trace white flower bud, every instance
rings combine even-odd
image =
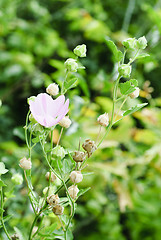
[[[56,96],[59,92],[59,88],[57,84],[53,83],[51,84],[46,88],[46,92],[51,95],[54,96]]]
[[[144,35],[143,37],[141,37],[137,40],[136,45],[139,49],[145,49],[147,45],[147,41]]]
[[[78,66],[78,65],[75,59],[70,58],[66,60],[64,64],[65,64],[66,69],[71,72],[77,72]]]
[[[71,121],[68,116],[65,116],[64,119],[63,117],[59,123],[59,125],[65,128],[69,128],[71,124]]]
[[[136,39],[134,38],[129,38],[125,40],[124,39],[123,44],[126,48],[131,50],[135,49]]]
[[[88,155],[89,158],[92,154],[97,148],[97,145],[96,147],[95,142],[90,140],[91,139],[86,139],[84,143],[83,142],[82,147],[85,148],[83,149],[87,151]]]
[[[140,89],[137,87],[136,87],[134,92],[130,93],[129,96],[133,99],[138,97],[140,92]]]
[[[74,183],[78,183],[82,181],[83,180],[83,176],[81,172],[82,171],[72,171],[70,175],[70,180]]]
[[[119,74],[125,78],[126,78],[130,77],[131,71],[131,66],[127,64],[122,64],[118,69]]]
[[[74,199],[76,198],[79,191],[78,187],[74,185],[70,186],[68,189],[69,194],[73,200]]]
[[[55,205],[52,210],[55,215],[62,215],[64,211],[64,207],[58,204],[59,205]]]
[[[84,44],[80,45],[78,45],[74,50],[74,52],[77,56],[82,57],[86,57],[86,50],[87,52],[86,45]]]
[[[58,204],[60,200],[57,193],[56,195],[52,194],[54,195],[49,195],[51,196],[47,197],[47,201],[49,205],[54,206],[52,205],[57,205]]]
[[[19,165],[22,169],[27,170],[31,169],[32,165],[30,158],[28,159],[25,157],[20,160],[20,164]]]
[[[108,113],[105,113],[101,115],[97,118],[97,122],[102,126],[103,126],[107,127],[109,123],[109,118]]]
[[[14,174],[11,179],[13,183],[17,185],[21,185],[23,182],[23,178],[21,174],[17,173],[18,174]]]
[[[57,178],[53,172],[51,172],[51,182],[54,182],[56,179]],[[49,181],[50,176],[50,172],[47,172],[45,176],[47,181]]]
[[[83,162],[86,158],[86,153],[84,152],[79,151],[75,151],[73,156],[73,160],[76,162]]]

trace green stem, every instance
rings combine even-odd
[[[9,240],[11,240],[11,239],[7,230],[4,223],[3,218],[3,189],[1,186],[1,220],[2,226],[5,232],[5,233]]]
[[[118,111],[117,112],[115,117],[114,120],[115,121],[119,113],[126,101],[128,97],[127,95],[126,97],[122,103]]]
[[[32,238],[32,232],[35,225],[41,213],[37,214],[39,215],[36,215],[31,227],[29,234],[29,236],[28,240],[31,240]]]

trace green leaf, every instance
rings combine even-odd
[[[135,91],[135,87],[138,85],[138,81],[136,79],[132,79],[123,83],[120,83],[120,90],[121,94],[126,95],[127,95]]]
[[[57,227],[57,223],[56,222],[51,225],[42,229],[38,234],[39,235],[45,237],[46,235],[46,237],[52,234]]]
[[[83,189],[79,190],[78,195],[77,193],[77,198],[78,198],[82,195],[86,193],[87,191],[91,189],[91,187],[90,187]]]
[[[73,164],[70,159],[63,159],[62,163],[63,162],[62,170],[64,174],[69,173],[70,173],[73,167]]]
[[[74,78],[70,80],[65,82],[64,85],[64,87],[66,91],[77,86],[78,82],[78,79],[76,78]]]
[[[0,175],[7,173],[9,170],[5,169],[5,164],[2,162],[0,162]]]
[[[112,52],[114,56],[114,60],[117,62],[120,62],[123,58],[123,53],[119,50],[118,50],[116,45],[115,45],[113,41],[109,40],[107,36],[105,39],[105,41],[107,45],[110,49]]]
[[[20,240],[25,240],[26,238],[25,239],[21,231],[16,227],[14,227],[15,232],[16,232],[19,237]]]
[[[0,181],[0,187],[7,186],[1,179]]]
[[[149,103],[144,103],[142,104],[138,104],[135,106],[129,109],[123,113],[123,115],[124,117],[133,113],[137,111],[147,105]]]
[[[3,216],[3,221],[6,222],[12,217],[12,215],[8,215],[4,217]],[[0,211],[1,213],[3,211],[4,212],[3,208],[2,210],[1,208]],[[0,224],[0,228],[2,228],[3,227],[1,223]]]
[[[149,57],[150,55],[146,53],[144,53],[139,55],[135,58],[137,59],[146,58],[144,57]]]

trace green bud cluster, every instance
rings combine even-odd
[[[84,44],[80,45],[78,45],[74,50],[74,54],[78,56],[79,57],[86,57],[86,50],[87,52],[86,45]]]
[[[121,76],[125,78],[129,78],[131,73],[131,66],[127,64],[122,64],[118,69],[118,71],[120,75]]]
[[[70,58],[66,60],[64,64],[65,64],[66,69],[70,72],[77,72],[78,66],[78,65],[75,59]]]
[[[141,36],[138,40],[134,38],[129,38],[123,41],[123,45],[124,45],[126,49],[132,50],[137,49],[142,49],[142,50],[146,48],[147,45],[147,41],[144,35],[142,38]]]

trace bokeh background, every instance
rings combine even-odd
[[[141,90],[140,97],[132,101],[127,100],[126,107],[139,103],[149,102],[147,107],[126,118],[113,128],[101,146],[88,162],[89,166],[87,170],[94,173],[84,177],[84,181],[79,184],[79,188],[91,187],[90,191],[80,198],[73,225],[74,239],[79,240],[96,240],[101,238],[105,240],[160,240],[161,232],[161,116],[161,67],[161,0],[78,0],[57,1],[53,0],[0,0],[0,97],[2,104],[0,111],[0,157],[10,171],[5,176],[5,180],[8,184],[13,174],[17,172],[23,173],[18,165],[19,159],[27,154],[24,138],[24,131],[25,119],[28,109],[27,98],[45,91],[46,87],[53,82],[60,83],[64,77],[64,61],[69,57],[74,57],[72,50],[79,44],[86,44],[88,49],[87,56],[79,61],[87,68],[76,73],[79,80],[78,87],[73,89],[67,94],[70,99],[70,114],[73,124],[64,134],[60,144],[73,150],[77,149],[79,136],[83,139],[90,138],[95,141],[99,127],[95,120],[100,114],[111,111],[112,104],[111,100],[115,67],[112,55],[106,44],[105,36],[113,40],[122,51],[121,41],[129,37],[140,37],[144,35],[148,41],[148,46],[146,50],[151,56],[139,60],[133,64],[133,70],[132,77],[137,79]],[[12,234],[14,225],[27,234],[33,215],[26,193],[26,184],[14,187],[10,184],[6,189],[9,199],[6,203],[6,212],[11,215],[6,224]],[[36,192],[41,195],[43,189],[47,184],[44,178],[47,168],[38,146],[33,153],[33,182]],[[56,219],[53,214],[43,220],[46,226],[54,222]],[[56,129],[54,135],[54,143],[58,138],[60,129]],[[1,230],[0,239],[6,239]]]

